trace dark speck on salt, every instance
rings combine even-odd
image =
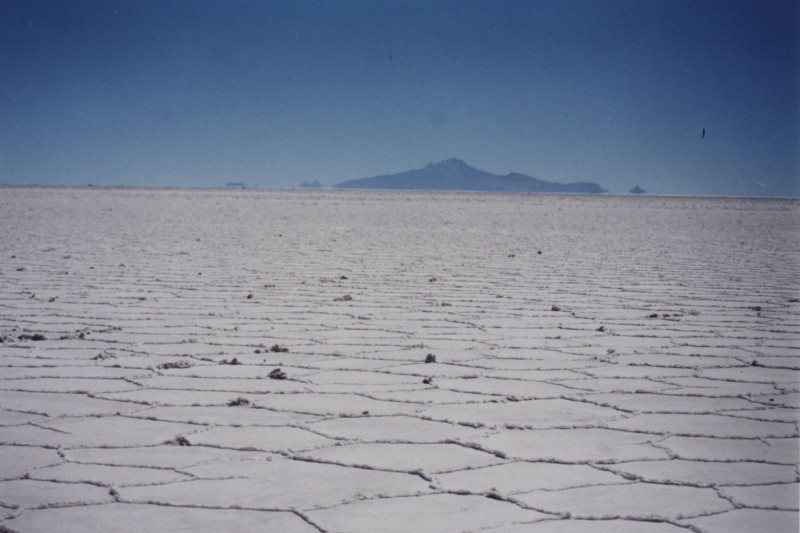
[[[283,380],[287,379],[287,374],[284,372],[279,368],[276,368],[269,373],[269,378],[273,379],[282,380]]]

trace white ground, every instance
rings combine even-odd
[[[798,532],[798,409],[800,405],[800,202],[784,200],[393,193],[346,191],[276,191],[1,188],[0,201],[0,529],[30,532],[78,531],[487,532]],[[278,367],[288,379],[268,377]],[[289,352],[269,351],[277,343]]]

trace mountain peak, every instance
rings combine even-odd
[[[472,171],[477,170],[459,158],[450,158],[442,161],[430,163],[424,167],[424,169],[448,172],[462,172],[466,170]]]
[[[394,174],[351,180],[333,186],[339,188],[372,188],[397,189],[442,190],[482,191],[560,192],[595,193],[605,192],[603,188],[593,183],[582,183],[566,184],[546,182],[523,174],[514,173],[504,176],[499,176],[475,168],[456,157],[429,164],[422,168]]]
[[[450,158],[437,162],[433,162],[426,165],[429,167],[468,167],[473,168],[462,160],[457,158]]]

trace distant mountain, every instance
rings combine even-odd
[[[588,182],[565,184],[540,180],[523,174],[513,173],[501,176],[479,170],[458,159],[449,159],[444,161],[429,164],[423,168],[400,173],[346,181],[333,186],[338,188],[412,189],[429,190],[492,191],[567,193],[601,193],[606,191],[597,184]]]
[[[646,193],[646,191],[637,185],[629,191],[632,194],[642,194]]]

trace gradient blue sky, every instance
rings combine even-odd
[[[495,174],[519,172],[554,182],[594,181],[613,192],[624,192],[637,184],[655,194],[800,195],[800,4],[795,0],[422,0],[418,1],[70,0],[0,0],[0,183],[117,184],[216,186],[232,180],[255,186],[285,187],[316,179],[328,186],[349,179],[403,171],[454,156]]]

